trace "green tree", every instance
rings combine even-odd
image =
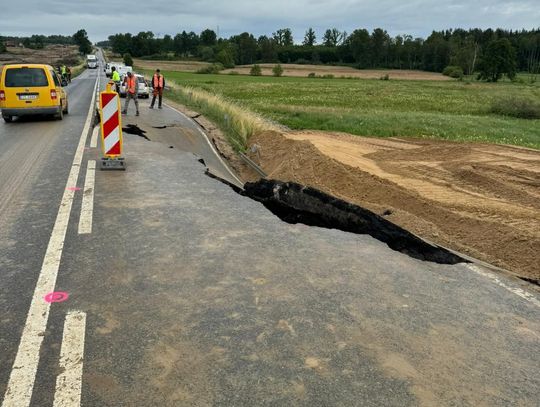
[[[303,45],[306,46],[314,46],[316,42],[316,35],[314,30],[310,27],[306,32],[304,38]]]
[[[217,37],[216,33],[212,30],[211,29],[207,29],[203,31],[202,31],[200,35],[200,44],[204,46],[212,46],[216,45],[217,41]]]
[[[0,38],[0,53],[6,52],[7,49],[4,42],[2,38]]]
[[[340,32],[337,28],[333,28],[331,29],[327,29],[323,37],[323,45],[327,47],[335,47],[341,43],[344,39],[344,33]]]
[[[278,30],[274,33],[272,34],[273,38],[277,45],[283,47],[292,46],[293,44],[293,39],[292,32],[290,28],[284,28]]]
[[[133,61],[132,57],[129,53],[125,53],[123,56],[123,61],[126,66],[133,66]]]
[[[237,45],[238,52],[237,53],[237,63],[241,65],[248,64],[252,64],[256,59],[258,47],[257,41],[252,34],[247,33],[249,32],[245,32],[241,34],[233,37],[232,36],[231,41]]]
[[[260,66],[261,65],[256,64],[254,65],[253,65],[250,71],[250,75],[253,76],[262,76],[262,70]]]
[[[261,36],[258,40],[258,46],[260,50],[260,60],[264,62],[274,62],[278,60],[277,45],[274,39],[270,38],[266,36]]]
[[[277,77],[281,77],[283,75],[283,71],[284,71],[281,65],[282,64],[278,64],[274,66],[272,70],[273,74],[273,76]]]
[[[371,38],[369,32],[365,29],[358,29],[353,31],[346,41],[346,46],[351,54],[354,60],[358,65],[358,67],[363,68],[370,66],[371,62]]]
[[[218,53],[216,57],[217,62],[222,64],[225,68],[229,69],[234,67],[235,66],[233,53],[228,49],[223,49],[218,52]]]
[[[516,51],[507,38],[502,38],[490,42],[487,46],[479,66],[480,73],[479,74],[478,79],[490,82],[497,82],[504,74],[512,80],[516,74]]]
[[[83,29],[79,29],[73,36],[72,35],[74,43],[79,46],[79,52],[83,54],[90,54],[92,51],[92,45],[88,38],[87,32]]]

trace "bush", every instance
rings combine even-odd
[[[0,53],[6,52],[6,48],[5,44],[1,41],[0,42]]]
[[[226,50],[222,50],[217,54],[216,59],[216,61],[222,64],[225,68],[229,69],[235,67],[234,59],[230,52]]]
[[[239,72],[235,71],[231,71],[227,74],[230,75],[239,75]]]
[[[464,75],[463,69],[461,67],[457,66],[448,66],[443,70],[442,74],[449,77],[461,79]]]
[[[312,72],[308,74],[308,78],[315,78],[316,76],[317,75],[313,72]]]
[[[133,60],[130,54],[129,53],[125,53],[123,56],[123,61],[126,66],[133,66]]]
[[[491,113],[525,119],[540,119],[540,104],[532,100],[528,99],[513,97],[496,100],[497,101],[492,102],[490,109]]]
[[[224,67],[221,63],[215,63],[202,68],[196,71],[196,73],[201,74],[219,74],[222,69],[223,71]]]
[[[324,79],[333,79],[336,77],[332,74],[324,74],[326,75],[322,75],[321,78]]]
[[[254,65],[253,65],[250,71],[250,75],[253,76],[262,76],[262,70],[260,66],[261,65],[256,64]]]
[[[281,77],[282,76],[284,71],[281,65],[282,64],[277,64],[277,65],[273,67],[272,72],[273,72],[273,76],[277,77]]]
[[[382,76],[378,79],[382,80],[387,81],[390,79],[389,74],[386,74]]]

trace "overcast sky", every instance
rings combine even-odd
[[[57,34],[70,35],[82,28],[86,29],[92,42],[103,40],[113,33],[152,31],[157,35],[174,34],[183,30],[200,33],[205,27],[218,31],[221,38],[247,31],[257,36],[265,34],[269,35],[277,29],[287,27],[291,28],[296,42],[301,42],[305,31],[310,26],[314,28],[320,40],[325,29],[334,27],[350,32],[357,28],[373,29],[380,26],[392,35],[403,34],[425,37],[433,30],[452,28],[482,28],[531,29],[540,27],[540,0],[517,0],[513,1],[495,0],[379,0],[375,1],[359,0],[229,0],[216,3],[209,0],[148,0],[144,2],[120,0],[1,0],[0,15],[0,35],[26,36],[33,34]]]

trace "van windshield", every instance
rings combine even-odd
[[[43,87],[48,86],[48,81],[44,69],[40,68],[33,68],[23,67],[21,68],[11,68],[7,69],[5,77],[5,87]]]

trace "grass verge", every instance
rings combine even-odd
[[[276,130],[277,126],[250,111],[227,100],[222,96],[210,93],[204,90],[191,87],[182,87],[173,82],[169,81],[172,90],[168,92],[168,97],[181,104],[200,113],[216,124],[224,133],[235,150],[240,151],[245,151],[247,147],[247,142],[250,136],[256,133],[266,130]]]
[[[240,75],[204,75],[166,70],[165,77],[178,83],[177,90],[169,95],[181,103],[206,115],[217,123],[233,141],[235,148],[242,149],[251,127],[230,129],[232,121],[240,121],[244,113],[267,119],[267,123],[278,123],[293,129],[304,129],[347,132],[351,134],[375,137],[398,137],[429,138],[473,142],[483,142],[515,145],[540,149],[540,119],[530,120],[496,114],[490,109],[493,102],[507,98],[523,98],[540,101],[540,86],[536,84],[513,83],[509,82],[493,84],[476,82],[397,80],[382,81],[378,80],[316,79],[293,77],[255,77]],[[195,101],[187,98],[186,88],[189,92],[218,98],[219,102],[202,102],[202,96]],[[229,105],[234,105],[233,110],[229,113],[225,112]]]

